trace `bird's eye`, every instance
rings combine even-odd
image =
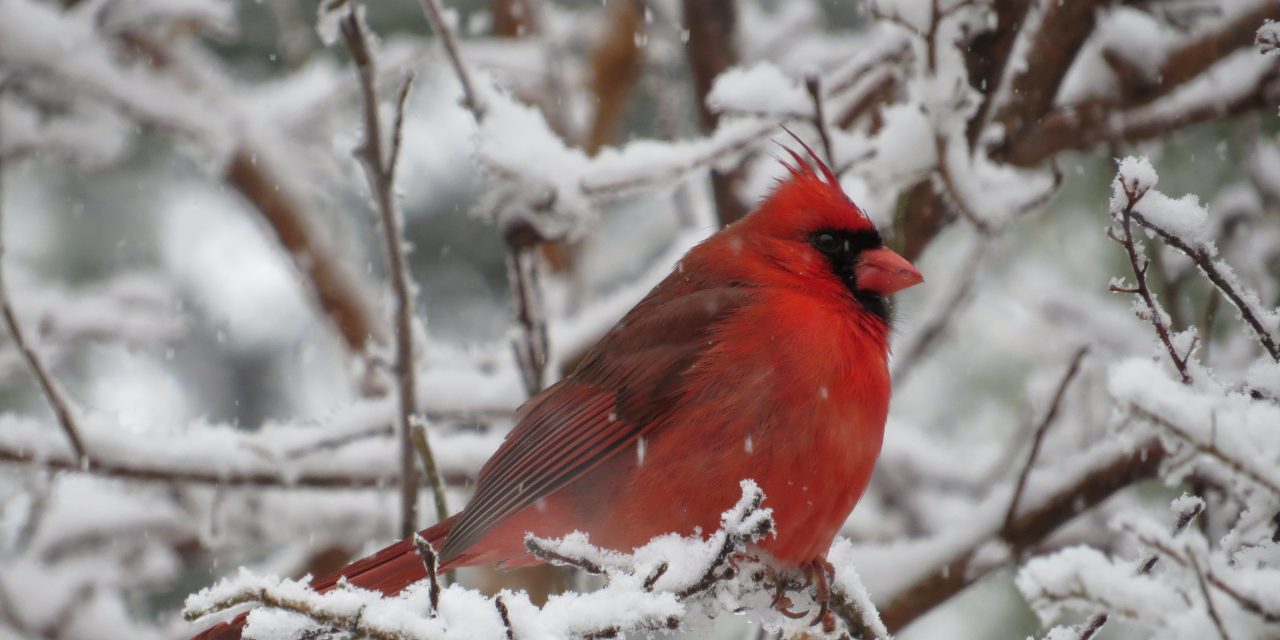
[[[837,252],[841,247],[840,239],[834,234],[829,232],[820,232],[814,236],[813,241],[814,246],[822,252],[829,254]]]

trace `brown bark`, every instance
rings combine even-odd
[[[971,86],[983,94],[983,100],[967,129],[967,136],[971,146],[975,143],[989,112],[992,97],[1003,76],[1011,49],[1031,4],[1031,0],[995,0],[992,6],[996,16],[996,28],[976,36],[967,47],[965,58]]]
[[[1025,69],[1011,77],[1008,89],[1009,102],[999,107],[994,120],[1003,125],[1007,136],[1015,139],[1025,129],[1035,124],[1041,116],[1050,110],[1061,83],[1081,47],[1094,29],[1096,9],[1109,3],[1108,0],[1074,0],[1067,2],[1045,2],[1043,15],[1026,57]]]
[[[282,185],[250,148],[242,146],[234,152],[225,169],[224,179],[256,208],[274,231],[280,243],[309,283],[321,308],[332,320],[349,348],[356,353],[362,353],[371,342],[385,341],[385,331],[358,284],[316,227],[310,213],[303,209],[300,198]]]
[[[683,0],[684,26],[688,31],[686,54],[690,68],[701,130],[706,133],[714,130],[718,122],[718,116],[705,102],[716,76],[738,62],[738,55],[734,40],[737,17],[736,0]],[[723,172],[711,169],[712,186],[720,222],[725,226],[748,213],[748,206],[736,195],[736,187],[742,178],[741,170]]]
[[[642,68],[643,56],[637,40],[644,34],[643,9],[636,0],[614,0],[609,28],[591,61],[590,89],[596,100],[596,110],[584,147],[588,154],[594,155],[604,146],[615,140],[625,116],[630,95]]]
[[[897,227],[896,247],[907,260],[914,261],[920,256],[936,234],[955,217],[951,209],[935,189],[930,178],[925,178],[909,189],[904,197]]]
[[[533,7],[529,6],[529,0],[494,0],[491,9],[493,20],[492,30],[494,36],[505,37],[521,37],[532,31],[533,19]]]

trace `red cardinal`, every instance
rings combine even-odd
[[[495,562],[511,568],[540,563],[525,550],[524,536],[559,537],[576,530],[586,532],[595,545],[629,552],[660,534],[716,531],[721,514],[740,498],[739,480],[754,479],[764,491],[776,523],[776,535],[757,546],[781,565],[809,569],[825,565],[824,555],[866,487],[879,454],[891,391],[887,364],[891,313],[885,297],[923,281],[910,263],[886,247],[870,219],[843,194],[833,173],[810,153],[810,163],[792,151],[796,164],[757,210],[691,249],[674,271],[612,328],[572,374],[527,402],[518,412],[518,424],[480,471],[475,494],[462,513],[421,532],[440,552],[441,570]],[[313,584],[320,591],[331,589],[342,575],[355,585],[392,594],[425,577],[424,566],[411,541],[402,541]],[[239,639],[244,615],[196,638]]]

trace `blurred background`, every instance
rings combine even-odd
[[[527,393],[555,380],[692,245],[758,203],[781,172],[776,159],[786,123],[839,171],[843,187],[927,278],[896,301],[893,408],[881,467],[845,531],[868,560],[859,570],[898,638],[1027,638],[1042,626],[1011,580],[1021,559],[1075,544],[1135,556],[1107,525],[1120,509],[1160,509],[1188,486],[1143,467],[1031,533],[971,527],[1022,468],[1034,430],[1050,406],[1061,408],[1037,458],[1045,494],[1125,422],[1106,386],[1111,364],[1161,355],[1150,325],[1109,282],[1133,275],[1124,249],[1105,235],[1117,156],[1147,155],[1168,195],[1198,194],[1216,250],[1266,308],[1275,308],[1280,260],[1280,64],[1263,23],[1280,18],[1277,1],[940,0],[446,0],[446,17],[489,113],[478,123],[419,3],[385,0],[367,5],[386,122],[403,79],[412,71],[396,185],[414,283],[419,401],[456,510],[466,502],[469,478],[497,444]],[[311,0],[0,0],[0,157],[4,284],[19,324],[78,417],[89,463],[77,459],[30,368],[7,331],[0,346],[0,638],[183,638],[197,628],[177,616],[183,597],[244,565],[285,576],[325,573],[396,538],[402,526],[391,370],[394,300],[377,212],[354,151],[364,134],[356,72],[340,39],[326,44]],[[1184,256],[1153,242],[1151,278],[1174,328],[1199,327],[1198,361],[1223,379],[1244,375],[1260,352],[1227,303]],[[473,572],[463,580],[484,589],[510,584],[544,594],[576,583],[563,569],[513,573]],[[1110,623],[1099,638],[1161,636],[1158,624]],[[729,616],[715,626],[720,637],[755,637],[756,629]],[[1088,350],[1063,398],[1052,400],[1073,355]],[[921,602],[910,603],[914,577],[939,576]],[[418,528],[434,520],[430,491],[422,492]],[[534,295],[513,293],[516,275],[529,268]],[[1222,523],[1233,519],[1229,490],[1220,489]],[[976,552],[959,566],[946,561],[969,546]]]

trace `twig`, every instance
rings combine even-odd
[[[838,167],[835,157],[823,103],[823,91],[821,79],[817,74],[811,74],[805,77],[805,86],[813,105],[814,110],[813,119],[813,124],[819,135],[826,158],[826,163],[831,167]]]
[[[82,472],[96,476],[146,482],[213,485],[232,488],[329,489],[374,489],[387,487],[398,480],[398,473],[389,473],[375,468],[361,474],[325,471],[307,471],[292,475],[286,470],[256,471],[240,471],[222,468],[210,459],[205,467],[194,467],[188,460],[105,460],[100,457],[93,458],[87,468],[79,464],[75,458],[16,449],[0,445],[0,463],[23,464],[54,471]],[[462,486],[474,481],[471,477],[451,475],[445,478],[447,483],[454,486]]]
[[[532,536],[525,538],[525,545],[530,554],[548,563],[575,567],[589,574],[602,575],[606,573],[605,568],[590,559],[565,555],[551,548],[544,541]]]
[[[56,382],[48,372],[39,355],[28,341],[24,332],[16,316],[8,290],[3,265],[5,254],[3,203],[4,194],[3,187],[3,165],[0,163],[0,311],[14,344],[22,355],[31,373],[40,386],[46,399],[75,454],[78,466],[82,468],[90,468],[92,462],[80,435],[80,429],[67,398],[63,395]]]
[[[440,39],[463,91],[463,104],[478,122],[482,121],[486,112],[486,107],[478,94],[470,73],[461,55],[453,29],[445,18],[443,11],[438,0],[420,0],[420,4],[432,29]]]
[[[1197,580],[1202,596],[1205,601],[1208,613],[1215,626],[1221,640],[1232,640],[1226,630],[1214,604],[1203,574],[1193,552],[1188,547],[1187,552],[1187,558],[1191,566],[1191,569]]]
[[[1161,557],[1166,558],[1183,567],[1187,567],[1190,562],[1178,551],[1170,547],[1160,540],[1155,540],[1135,529],[1127,523],[1122,522],[1120,528],[1143,545],[1156,551],[1143,562],[1138,571],[1139,575],[1148,574]],[[1229,583],[1210,571],[1204,574],[1208,583],[1236,601],[1241,607],[1269,623],[1280,624],[1280,612],[1267,610],[1265,606],[1254,598],[1243,594]],[[1192,520],[1179,520],[1179,524],[1174,526],[1174,536],[1178,535]]]
[[[1030,452],[1026,461],[1019,474],[1004,520],[1004,529],[1010,527],[1017,512],[1028,478],[1037,458],[1046,433],[1056,418],[1067,390],[1074,379],[1088,350],[1088,346],[1082,346],[1076,351],[1071,360],[1066,372],[1059,383],[1048,409],[1035,430]]]
[[[509,227],[506,234],[506,241],[508,276],[512,289],[511,294],[519,330],[513,338],[513,346],[527,394],[531,398],[541,391],[545,384],[549,352],[549,339],[541,286],[541,255],[539,249],[542,239],[532,225],[522,221]]]
[[[505,640],[515,640],[514,632],[511,623],[509,610],[502,596],[502,595],[495,596],[495,605],[505,629]]]
[[[1115,456],[1072,484],[1058,487],[1031,509],[1018,516],[1010,526],[992,530],[992,537],[999,537],[1016,550],[1031,547],[1085,510],[1138,481],[1154,477],[1167,454],[1156,438],[1139,445],[1127,453]],[[881,608],[882,619],[891,632],[899,630],[934,607],[944,602],[996,567],[976,566],[980,549],[991,541],[989,537],[960,550],[937,565],[936,569],[922,578],[901,588],[887,606]]]
[[[1097,634],[1109,619],[1109,615],[1105,612],[1100,612],[1091,617],[1085,624],[1080,627],[1079,640],[1089,640]]]
[[[1126,199],[1124,206],[1118,211],[1113,211],[1112,216],[1120,224],[1118,232],[1114,226],[1107,229],[1107,236],[1123,246],[1135,277],[1136,286],[1131,288],[1113,285],[1110,289],[1114,292],[1135,294],[1142,300],[1147,309],[1147,320],[1151,323],[1170,358],[1179,373],[1183,384],[1189,384],[1192,380],[1187,365],[1190,354],[1180,355],[1173,344],[1169,329],[1166,325],[1165,313],[1156,300],[1148,285],[1146,273],[1150,263],[1140,254],[1132,232],[1132,222],[1134,215],[1134,208],[1146,193],[1149,187],[1127,182],[1123,176],[1116,177]]]
[[[416,532],[418,479],[415,452],[421,454],[428,481],[433,491],[438,521],[443,521],[448,515],[443,485],[425,433],[421,433],[420,443],[414,443],[414,420],[418,413],[414,340],[414,287],[407,262],[407,247],[403,238],[403,220],[394,195],[395,170],[401,145],[404,109],[413,76],[406,78],[398,93],[389,153],[383,151],[383,130],[380,117],[375,60],[369,48],[363,18],[358,7],[352,2],[340,24],[343,40],[354,61],[360,84],[364,116],[364,141],[355,152],[363,167],[379,217],[396,304],[395,323],[395,370],[398,384],[401,488],[401,535],[406,538]]]
[[[415,547],[417,552],[423,561],[427,576],[429,591],[429,600],[431,608],[431,615],[435,616],[438,612],[441,587],[438,576],[438,556],[432,546],[422,535],[415,533],[413,537]]]
[[[1189,445],[1200,453],[1213,458],[1229,468],[1235,473],[1248,478],[1255,483],[1264,488],[1276,496],[1280,496],[1280,484],[1255,470],[1241,463],[1225,453],[1212,443],[1205,443],[1198,440],[1180,426],[1167,419],[1140,406],[1130,403],[1130,410],[1140,417],[1159,426]]]
[[[1192,260],[1205,275],[1239,311],[1243,320],[1251,327],[1260,343],[1274,361],[1280,362],[1280,347],[1275,338],[1259,318],[1255,309],[1245,299],[1228,278],[1224,276],[1214,260],[1202,249],[1192,247],[1181,238],[1169,232],[1148,220],[1135,210],[1130,213],[1133,219]]]

